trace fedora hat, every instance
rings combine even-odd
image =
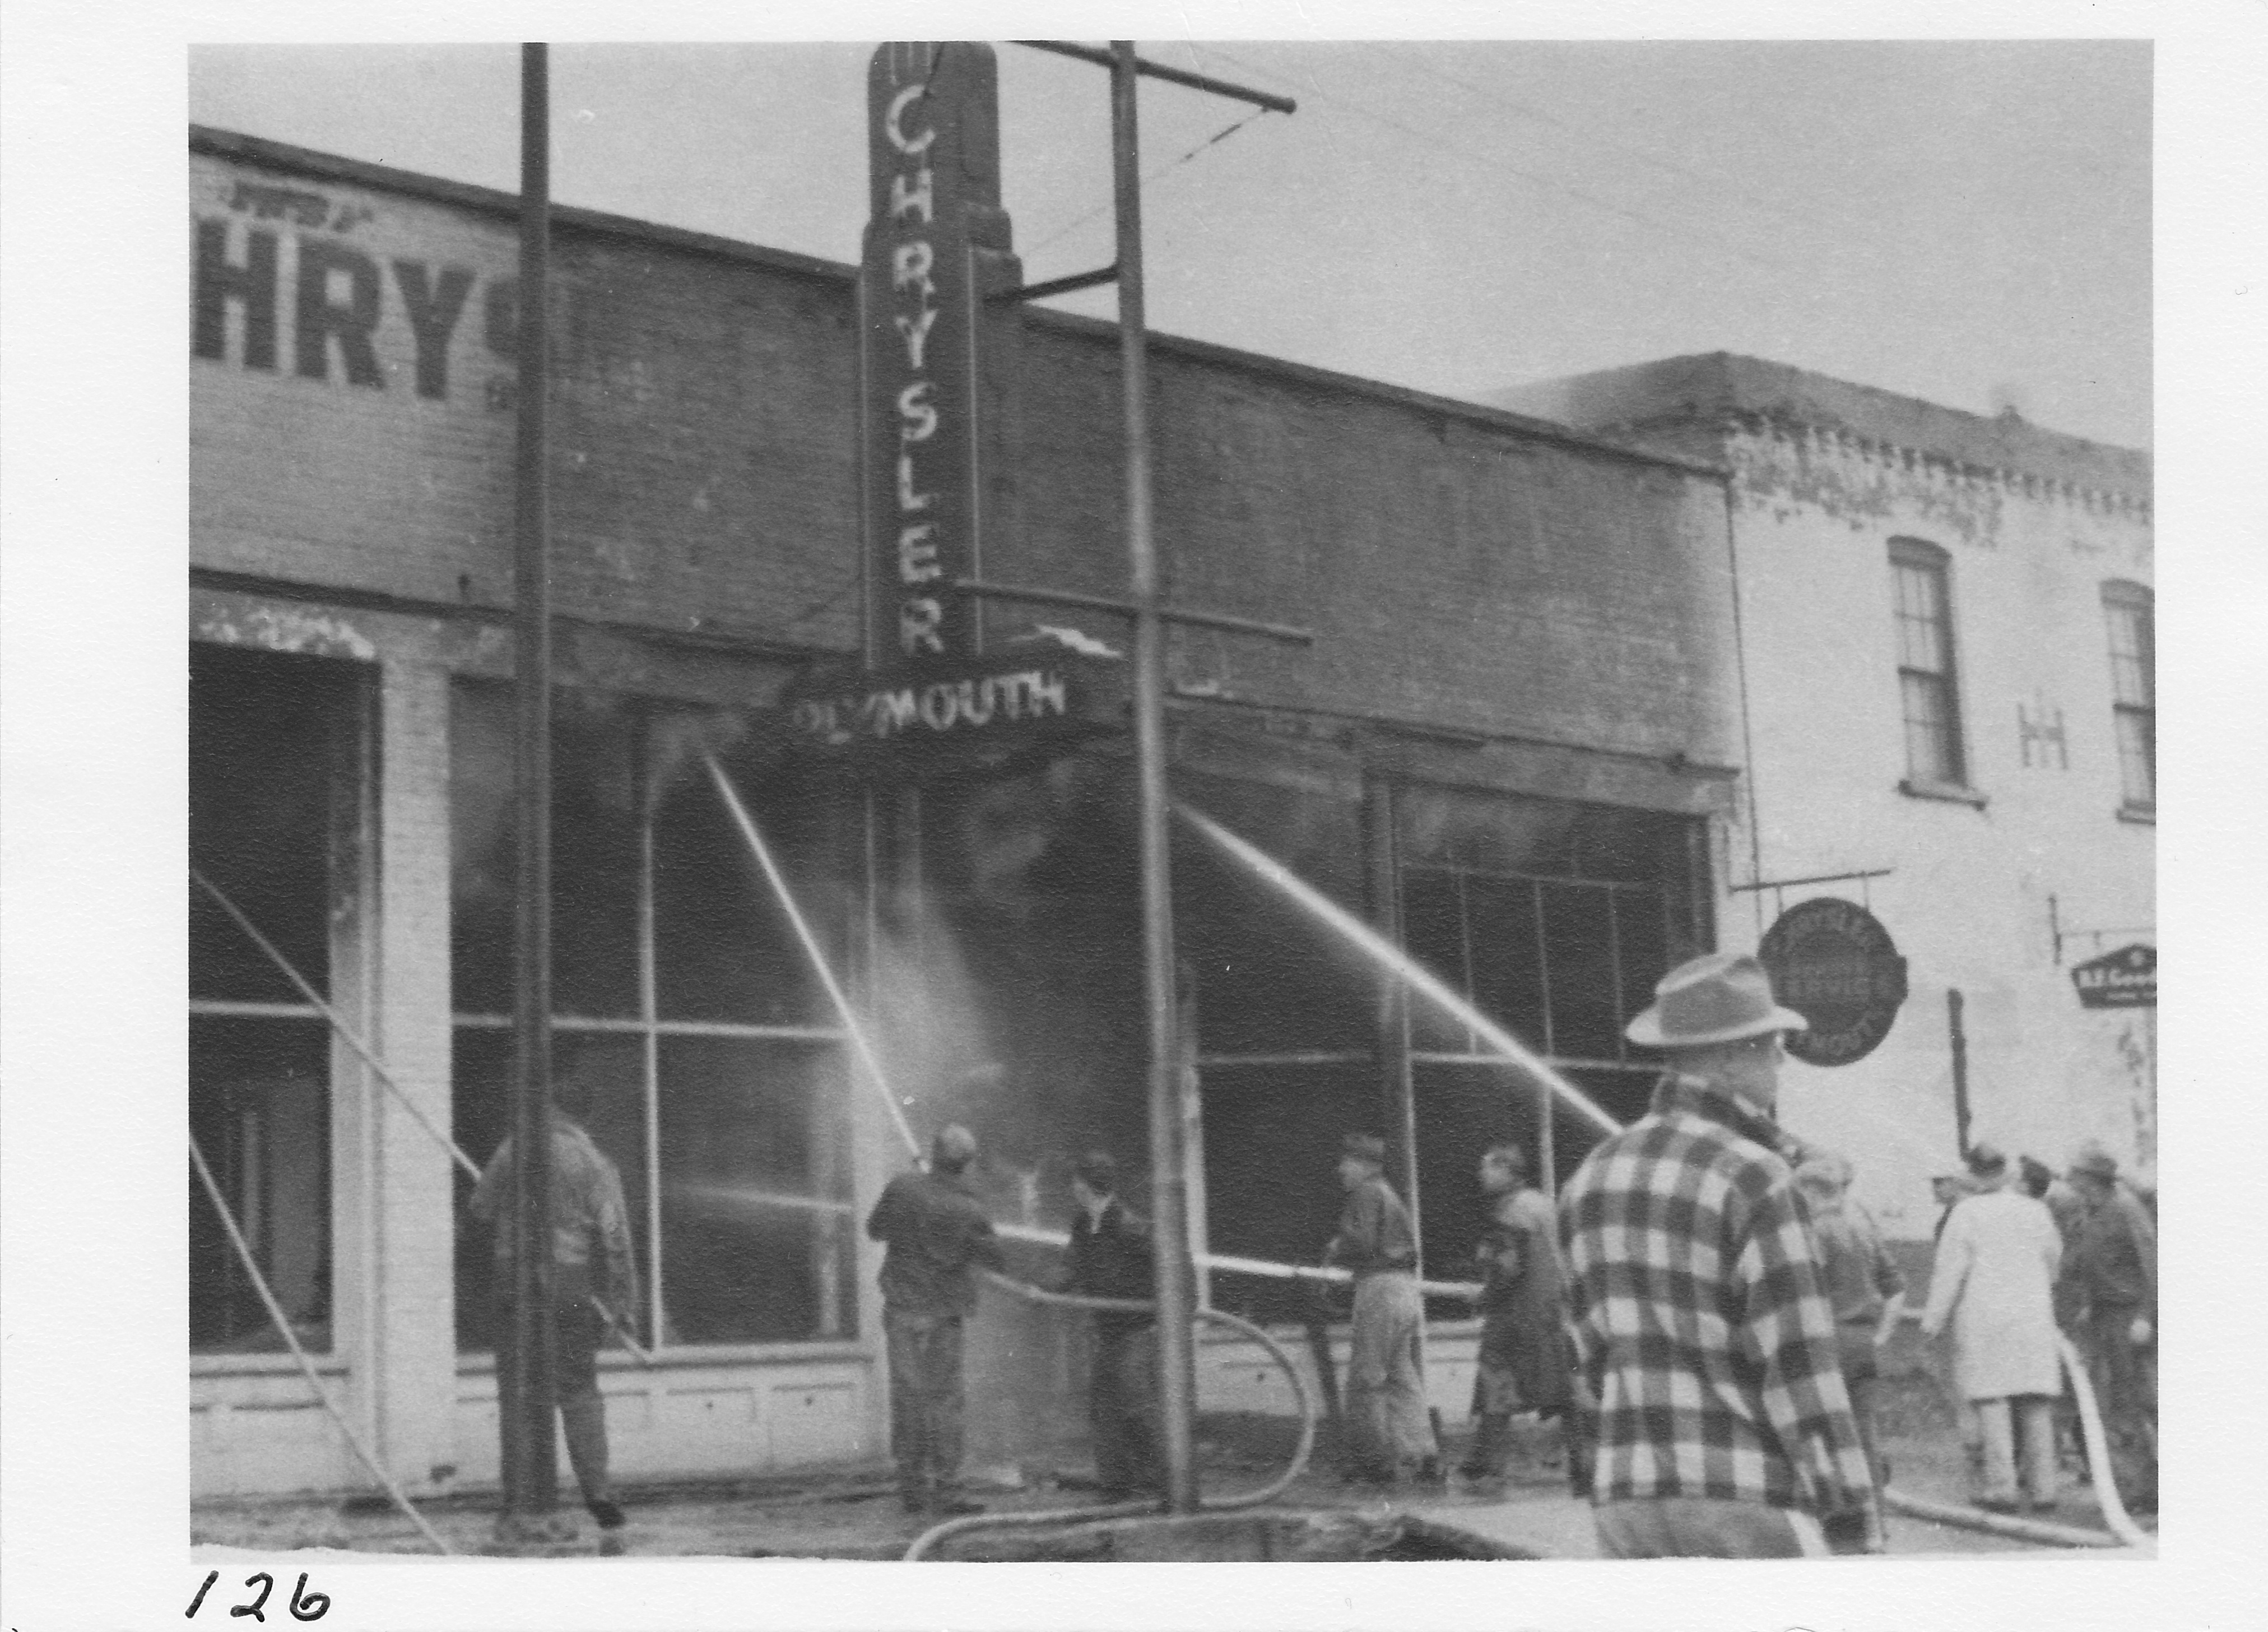
[[[1986,1142],[1978,1142],[1971,1147],[1965,1159],[1970,1175],[1981,1179],[1996,1178],[2004,1174],[2007,1166],[2007,1157],[1996,1146]]]
[[[2075,1153],[2070,1163],[2070,1171],[2073,1174],[2091,1175],[2108,1180],[2115,1180],[2117,1176],[2117,1164],[2114,1156],[2101,1144],[2090,1141]]]
[[[1649,1047],[1675,1049],[1732,1042],[1775,1032],[1807,1030],[1808,1023],[1801,1015],[1777,1004],[1764,965],[1750,954],[1719,952],[1695,958],[1670,971],[1655,986],[1656,1001],[1630,1022],[1624,1033],[1630,1041]]]

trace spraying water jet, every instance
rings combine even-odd
[[[1623,1126],[1544,1060],[1399,947],[1263,851],[1189,805],[1177,801],[1173,808],[1179,816],[1247,872],[1285,896],[1323,926],[1353,946],[1384,972],[1399,980],[1476,1033],[1498,1054],[1518,1066],[1607,1134],[1619,1133]]]
[[[918,1158],[922,1149],[858,1016],[755,823],[713,752],[703,748],[701,757],[731,816],[764,875],[837,1014],[860,1065],[884,1104],[895,1130],[909,1153]]]

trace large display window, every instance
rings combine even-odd
[[[1709,937],[1703,823],[1672,813],[1421,786],[1397,788],[1395,801],[1402,918],[1406,948],[1491,1019],[1500,1023],[1619,1123],[1642,1115],[1660,1068],[1659,1057],[1629,1045],[1622,1033],[1668,969],[1707,947]],[[1601,1134],[1594,1122],[1549,1099],[1529,1075],[1497,1059],[1469,1028],[1422,1003],[1411,1006],[1410,1030],[1427,1258],[1447,1266],[1469,1246],[1481,1203],[1476,1159],[1489,1143],[1509,1140],[1528,1148],[1539,1182],[1565,1180]]]
[[[189,700],[189,862],[328,1003],[354,1008],[352,939],[362,919],[368,674],[359,665],[201,644],[191,646]],[[205,887],[189,890],[189,1125],[256,1265],[303,1346],[318,1354],[332,1350],[332,1031],[320,1013]],[[193,1170],[188,1177],[190,1347],[195,1353],[261,1352],[285,1347],[218,1215]]]
[[[828,1340],[854,1335],[850,1163],[840,1033],[821,984],[698,757],[703,720],[659,700],[561,688],[554,700],[553,868],[555,1073],[580,1074],[594,1089],[588,1131],[622,1171],[647,1300],[638,1325],[661,1347]],[[454,1137],[478,1161],[492,1155],[508,1126],[514,882],[513,700],[509,685],[458,681],[450,707]],[[836,801],[808,786],[742,787],[828,958],[839,968],[857,854]],[[473,1226],[460,1232],[456,1268],[457,1340],[464,1350],[492,1348],[496,1273],[490,1232]]]

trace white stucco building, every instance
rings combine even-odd
[[[2102,1139],[2125,1163],[2155,1164],[2155,1008],[2082,1008],[2070,967],[2129,944],[2154,948],[2154,560],[2149,455],[2046,431],[2010,414],[1992,419],[1748,358],[1718,352],[1584,375],[1504,392],[1501,405],[1727,465],[1747,751],[1740,814],[1725,831],[1731,905],[1719,925],[1723,945],[1754,946],[1782,909],[1825,895],[1869,907],[1906,957],[1909,993],[1886,1038],[1864,1059],[1833,1067],[1792,1065],[1783,1115],[1795,1132],[1837,1145],[1858,1163],[1861,1193],[1896,1235],[1926,1235],[1934,1216],[1924,1180],[1957,1148],[1949,993],[1962,994],[1970,1135],[2059,1165],[2081,1138]]]

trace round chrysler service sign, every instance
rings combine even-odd
[[[1798,1060],[1818,1066],[1844,1066],[1866,1057],[1887,1037],[1907,993],[1906,964],[1883,926],[1865,908],[1838,898],[1823,897],[1805,901],[1782,913],[1764,936],[1757,956],[1769,970],[1778,1001],[1806,1016],[1810,1030],[1788,1038],[1788,1052]]]

